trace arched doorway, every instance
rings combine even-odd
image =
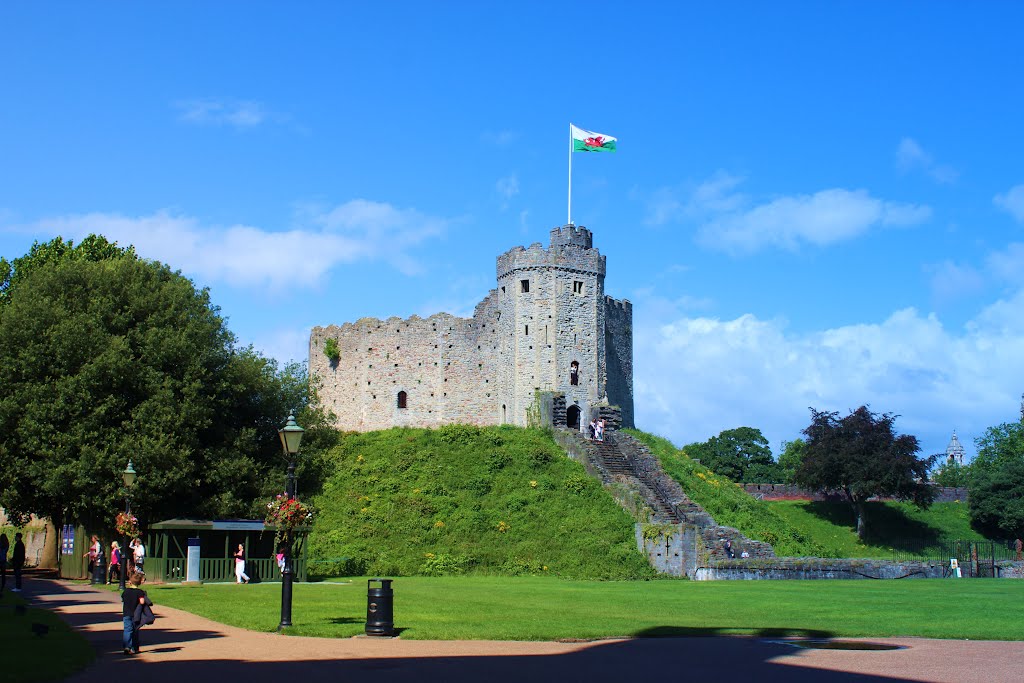
[[[568,428],[579,430],[580,426],[580,417],[581,411],[578,405],[572,405],[567,408],[566,417],[566,424]]]

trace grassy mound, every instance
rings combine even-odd
[[[399,428],[378,432],[344,434],[326,458],[329,475],[322,492],[313,502],[321,511],[310,537],[311,573],[325,575],[434,575],[467,573],[555,575],[570,578],[627,579],[653,577],[653,571],[634,545],[633,521],[579,464],[567,458],[545,431],[507,426],[482,428],[450,424],[435,430]]]
[[[779,556],[809,556],[843,558],[889,558],[893,547],[908,543],[924,553],[948,540],[983,540],[970,526],[966,503],[935,503],[927,510],[920,510],[910,503],[874,502],[868,504],[869,537],[863,544],[856,535],[856,522],[851,506],[844,503],[797,501],[760,501],[747,494],[736,484],[693,461],[666,439],[630,429],[632,435],[644,442],[659,459],[666,472],[678,481],[686,493],[720,524],[736,528],[751,538],[771,543]]]

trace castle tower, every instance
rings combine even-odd
[[[558,396],[557,411],[551,418],[554,424],[580,425],[596,414],[598,407],[618,405],[623,427],[633,427],[632,370],[632,309],[629,301],[612,299],[604,294],[605,258],[594,247],[590,230],[570,225],[552,229],[547,250],[539,243],[509,250],[497,258],[497,285],[477,306],[471,319],[437,313],[425,319],[363,319],[339,326],[315,327],[310,336],[309,374],[320,383],[321,400],[335,413],[337,428],[364,431],[400,426],[433,427],[451,423],[527,425],[539,390]]]

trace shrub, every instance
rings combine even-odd
[[[338,363],[340,359],[340,349],[338,345],[337,340],[332,337],[325,340],[324,349],[325,356],[334,364]]]

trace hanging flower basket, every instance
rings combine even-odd
[[[115,528],[119,535],[129,538],[135,538],[141,535],[137,517],[123,512],[117,514],[115,524]]]
[[[306,505],[294,498],[289,498],[283,494],[279,494],[267,504],[267,514],[265,520],[266,526],[275,528],[275,548],[284,545],[290,546],[294,539],[296,530],[301,527],[307,527],[313,522],[316,512],[312,506]]]

